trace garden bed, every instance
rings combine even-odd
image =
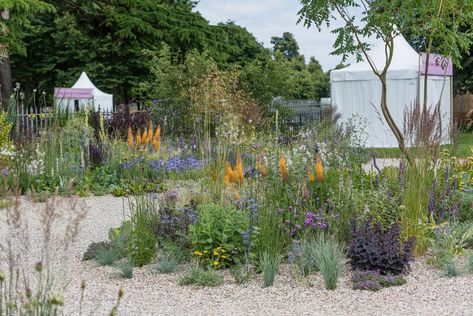
[[[99,267],[95,261],[81,261],[82,256],[88,245],[98,240],[106,239],[109,228],[119,226],[127,210],[127,203],[121,198],[106,196],[85,198],[78,201],[87,211],[86,217],[82,219],[77,242],[64,253],[54,253],[52,262],[66,270],[62,281],[70,281],[64,295],[64,314],[76,314],[79,308],[81,292],[80,283],[85,280],[84,303],[84,314],[107,315],[116,302],[118,289],[123,287],[124,293],[118,310],[120,315],[170,315],[174,314],[185,315],[243,314],[282,315],[292,314],[301,315],[327,314],[340,315],[390,315],[409,314],[462,315],[469,314],[473,308],[473,274],[467,274],[454,278],[442,277],[442,272],[428,266],[424,258],[418,259],[411,264],[412,271],[406,276],[407,284],[382,290],[377,292],[353,290],[352,285],[350,268],[345,264],[337,289],[333,291],[325,290],[323,279],[319,273],[304,278],[296,273],[291,265],[283,264],[272,287],[263,288],[261,274],[253,274],[251,280],[244,284],[236,284],[228,270],[217,272],[224,276],[225,281],[223,285],[217,287],[183,286],[178,284],[180,277],[188,271],[193,264],[179,265],[176,271],[169,274],[161,274],[156,271],[153,264],[134,269],[133,279],[124,279],[119,276],[119,270],[115,267]],[[37,249],[28,255],[32,262],[36,262],[40,253],[42,230],[39,213],[29,213],[40,204],[34,205],[22,198],[22,209],[27,216],[31,240],[31,249]],[[67,197],[66,200],[58,202],[58,213],[67,213],[72,199]],[[2,219],[0,223],[0,238],[4,238],[6,230]],[[4,210],[0,210],[0,218],[5,218]],[[63,228],[59,223],[54,229],[59,231]]]

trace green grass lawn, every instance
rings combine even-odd
[[[452,145],[442,145],[441,148],[447,148],[451,149],[452,155],[461,158],[465,158],[469,156],[473,147],[473,132],[465,132],[461,133],[456,143]],[[399,148],[376,148],[375,150],[377,158],[401,158],[401,153]]]

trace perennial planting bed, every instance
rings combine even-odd
[[[236,284],[228,271],[219,271],[225,276],[225,283],[218,287],[178,286],[178,278],[187,271],[191,265],[180,265],[176,271],[170,274],[159,274],[152,265],[134,269],[133,279],[124,279],[119,276],[116,267],[100,267],[93,261],[81,262],[82,255],[89,244],[95,241],[106,239],[109,228],[119,226],[125,215],[123,209],[128,207],[122,198],[107,196],[80,199],[79,203],[87,212],[86,216],[81,220],[80,231],[76,242],[64,253],[52,253],[52,262],[58,263],[57,270],[62,272],[55,275],[59,283],[69,282],[65,295],[64,313],[67,315],[78,314],[81,298],[80,285],[83,279],[86,285],[83,301],[83,314],[107,315],[116,302],[118,289],[123,287],[124,295],[117,310],[120,315],[215,315],[220,314],[295,315],[398,315],[402,314],[417,315],[467,315],[473,312],[473,274],[467,274],[454,278],[443,277],[441,273],[427,265],[422,257],[411,264],[412,272],[406,276],[407,284],[386,289],[376,292],[353,290],[350,280],[350,269],[345,265],[338,287],[335,291],[325,290],[323,279],[319,273],[304,279],[295,273],[290,265],[283,264],[273,287],[262,288],[261,275],[255,274],[247,284]],[[42,230],[39,217],[29,201],[23,200],[22,209],[27,217],[29,225],[31,249],[29,256],[32,262],[36,262],[42,243]],[[5,238],[6,228],[4,221],[5,211],[0,210],[0,238]],[[59,202],[58,210],[67,211],[71,200]],[[53,229],[59,232],[62,228],[60,219]]]

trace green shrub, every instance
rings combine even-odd
[[[103,248],[99,248],[96,254],[96,258],[99,264],[102,266],[108,265],[108,266],[112,265],[115,261],[119,259],[119,256],[116,251],[112,248],[108,248],[102,247]]]
[[[195,267],[190,270],[190,272],[179,279],[179,285],[190,285],[192,284],[204,286],[219,286],[223,284],[224,280],[222,276],[218,274],[215,270],[206,270],[200,267]]]
[[[132,264],[139,267],[152,262],[156,256],[157,248],[157,240],[153,230],[157,220],[156,205],[152,196],[139,196],[129,200],[129,207],[131,212],[129,226],[126,233],[127,254]]]
[[[121,271],[121,275],[124,279],[125,278],[129,279],[133,277],[133,268],[134,268],[132,264],[128,262],[121,264],[119,267]]]
[[[173,272],[175,270],[177,263],[177,261],[170,255],[163,255],[161,256],[160,257],[157,266],[157,270],[161,273],[165,274]]]
[[[273,285],[275,277],[279,269],[281,258],[279,255],[274,255],[266,252],[262,254],[261,259],[261,265],[263,276],[263,287],[268,287]]]
[[[235,264],[241,262],[244,253],[243,244],[243,233],[247,225],[248,219],[246,213],[237,209],[232,206],[221,206],[211,204],[198,207],[198,222],[189,226],[189,235],[192,245],[193,252],[200,262],[207,266],[212,266],[218,268],[224,268]]]
[[[82,147],[91,140],[93,139],[93,135],[92,130],[88,125],[86,121],[84,116],[78,115],[67,121],[66,125],[62,128],[61,133],[62,137],[61,138],[62,147],[65,152],[70,151],[76,151],[77,149]]]
[[[339,276],[341,272],[343,254],[341,248],[336,241],[332,240],[334,239],[320,237],[315,244],[314,260],[315,264],[322,275],[325,283],[326,289],[332,290],[336,289]]]

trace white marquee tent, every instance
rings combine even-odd
[[[366,147],[397,147],[397,141],[383,117],[380,107],[381,93],[381,83],[366,60],[341,69],[332,71],[330,75],[331,85],[331,102],[342,115],[342,120],[346,120],[355,114],[366,120],[367,125],[365,130],[367,138]],[[394,49],[393,58],[387,74],[387,96],[388,106],[393,118],[401,130],[403,129],[404,113],[418,98],[423,105],[424,76],[420,72],[421,62],[420,55],[409,45],[402,35],[398,35],[394,41]],[[435,76],[428,74],[428,106],[436,104],[441,101],[440,109],[442,116],[444,143],[449,142],[449,135],[448,131],[451,123],[452,111],[452,76]],[[384,67],[386,58],[383,41],[375,45],[369,52],[369,56],[379,70]]]
[[[70,90],[72,96],[68,98],[61,97],[61,98],[56,97],[56,102],[57,106],[64,108],[68,106],[70,111],[74,111],[78,108],[83,108],[87,105],[92,106],[97,110],[100,106],[100,111],[113,112],[113,95],[105,93],[100,90],[93,84],[88,76],[85,72],[82,72],[79,78]],[[76,88],[76,91],[83,91],[92,90],[92,99],[84,98],[78,98],[73,96],[77,93],[73,93]]]

